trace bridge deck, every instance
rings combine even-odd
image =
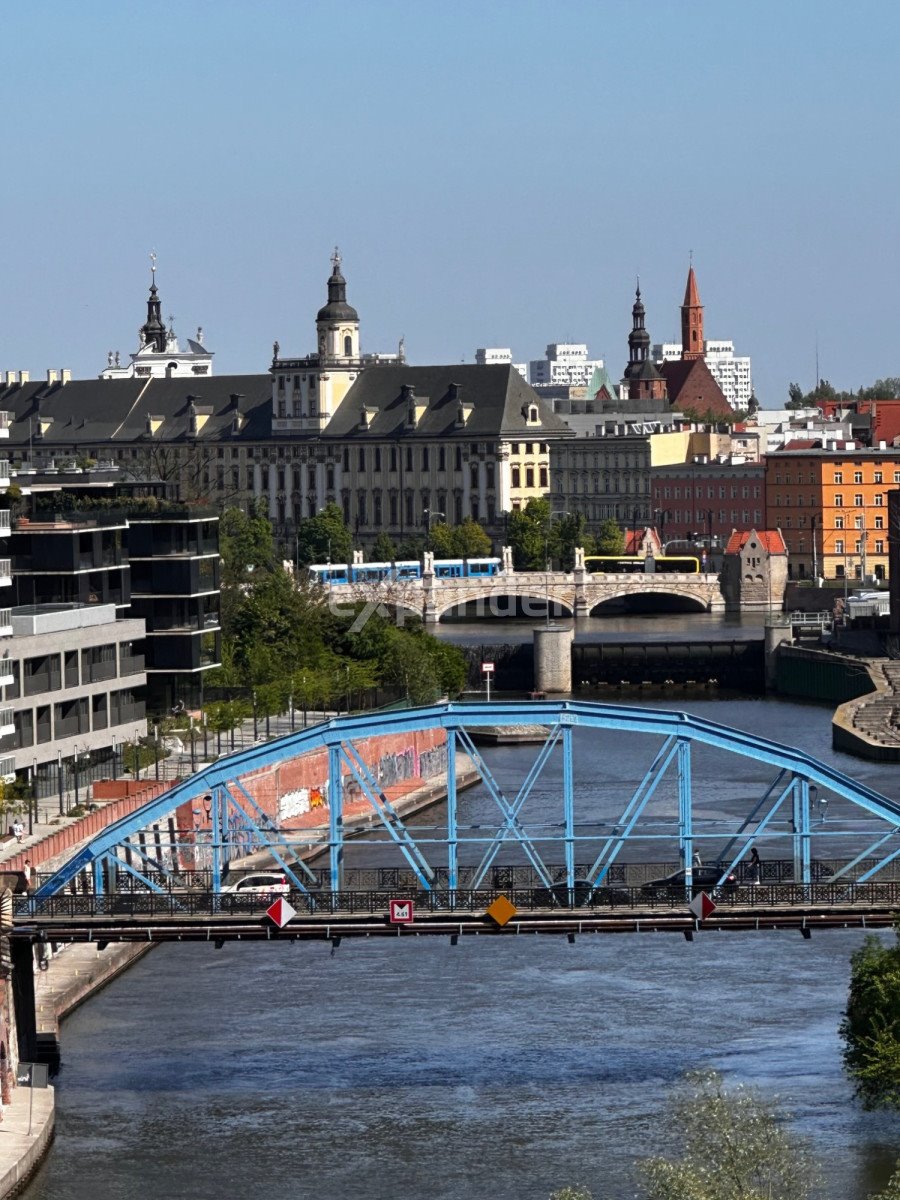
[[[716,896],[716,910],[702,923],[688,910],[686,897],[669,893],[649,896],[641,889],[620,889],[591,903],[553,902],[527,891],[406,894],[414,903],[414,920],[408,925],[390,924],[389,901],[399,893],[363,892],[325,893],[315,898],[289,897],[298,914],[282,930],[264,913],[272,898],[194,893],[158,895],[58,896],[43,900],[17,897],[13,936],[35,941],[128,942],[255,940],[332,940],[345,937],[389,937],[654,932],[677,932],[688,935],[699,929],[746,931],[781,929],[885,928],[895,923],[900,905],[900,882],[876,884],[791,884],[740,886]],[[517,913],[504,927],[497,924],[485,911],[502,894],[514,904]]]

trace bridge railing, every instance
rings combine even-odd
[[[345,867],[342,872],[341,890],[401,894],[419,889],[418,879],[412,869],[404,867]],[[675,860],[649,862],[613,862],[604,882],[624,887],[639,887],[653,880],[662,878],[678,870],[681,864]],[[182,871],[174,876],[145,869],[143,875],[165,892],[185,891],[212,892],[212,871],[203,868]],[[497,865],[491,869],[486,881],[496,891],[542,887],[542,879],[531,864]],[[760,881],[764,884],[775,884],[793,881],[795,866],[792,859],[769,859],[760,863]],[[812,862],[813,881],[826,881],[848,864],[846,859],[817,859]],[[308,867],[311,890],[330,890],[331,881],[328,867]],[[142,894],[146,889],[135,878],[123,873],[118,878],[116,889],[119,893],[132,892]],[[468,890],[475,881],[476,867],[459,866],[457,876],[458,890]],[[442,867],[435,870],[432,886],[439,891],[449,889],[449,871]],[[881,881],[900,880],[900,859],[880,871]],[[856,863],[851,878],[861,876],[876,865],[876,858],[864,858]],[[547,867],[551,881],[555,884],[566,881],[566,866],[558,864]],[[92,891],[90,876],[86,872],[70,886],[72,893]],[[749,866],[740,863],[735,872],[739,880],[756,877]],[[575,865],[575,877],[584,880],[588,871],[588,864]],[[46,873],[37,873],[35,887],[51,877]]]
[[[291,892],[289,902],[301,917],[357,916],[387,918],[391,899],[412,899],[415,915],[482,913],[502,895],[520,912],[624,910],[684,910],[688,898],[683,885],[630,887],[568,888],[561,884],[550,887],[515,889],[486,888],[439,892],[397,888],[389,891]],[[158,894],[125,892],[108,895],[59,895],[40,900],[27,896],[14,897],[14,910],[17,926],[56,920],[152,920],[173,924],[202,918],[262,918],[275,896],[192,892]],[[900,881],[856,883],[838,882],[830,883],[735,884],[707,890],[719,908],[734,909],[811,906],[900,908]]]

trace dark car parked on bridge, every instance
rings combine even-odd
[[[697,865],[692,868],[691,883],[691,892],[692,898],[702,891],[714,895],[733,890],[739,885],[735,873],[728,873],[720,885],[725,867],[713,865]],[[683,899],[686,894],[686,869],[682,868],[658,879],[647,882],[640,889],[643,896],[661,899]]]

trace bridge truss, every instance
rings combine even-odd
[[[690,895],[697,861],[716,863],[720,884],[741,867],[752,846],[789,866],[781,878],[805,885],[843,880],[857,884],[894,875],[888,868],[900,857],[900,804],[799,750],[680,712],[579,701],[450,704],[339,718],[223,758],[101,832],[38,888],[31,899],[36,903],[73,890],[79,878],[95,897],[122,891],[167,894],[181,889],[200,860],[206,865],[208,890],[218,894],[233,864],[264,853],[269,869],[281,869],[301,896],[339,895],[347,889],[348,859],[374,855],[381,867],[397,868],[420,893],[475,891],[496,885],[498,869],[525,868],[535,886],[602,889],[628,878],[622,873],[634,864],[670,858],[684,867],[684,889]],[[447,789],[440,817],[406,816],[388,796],[360,747],[364,739],[436,728],[447,731]],[[314,750],[328,754],[327,802],[317,828],[284,828],[252,793],[254,775]],[[512,786],[478,743],[479,729],[528,725],[543,727],[543,738],[524,777]],[[579,778],[577,750],[582,738],[607,739],[597,745],[634,746],[632,778]],[[466,754],[482,786],[472,800],[457,787],[457,765]],[[366,801],[366,823],[345,820],[347,784]],[[207,817],[202,828],[181,829],[173,814],[186,803]]]

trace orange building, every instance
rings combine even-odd
[[[765,482],[768,526],[781,529],[789,551],[789,577],[795,579],[821,576],[827,579],[871,580],[888,578],[888,491],[900,487],[900,449],[824,449],[796,443],[767,455]]]

